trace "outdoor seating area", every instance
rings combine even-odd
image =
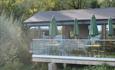
[[[33,50],[32,54],[37,55],[42,55],[57,56],[67,56],[72,57],[70,56],[82,57],[80,56],[85,57],[90,57],[105,58],[103,57],[108,58],[114,58],[115,56],[115,51],[114,53],[115,47],[114,47],[115,45],[115,40],[110,41],[112,42],[111,44],[107,43],[107,40],[98,40],[94,41],[98,43],[93,44],[89,44],[91,43],[91,40],[89,39],[61,39],[63,40],[57,39],[58,40],[54,39],[33,39],[33,42],[31,46],[32,46],[32,50]],[[45,45],[44,43],[45,41]]]
[[[49,13],[52,14],[49,12],[46,14],[49,15],[47,19],[48,20],[40,20],[39,16],[40,17],[41,15],[43,19],[46,19],[46,17],[44,16],[46,13],[39,13],[36,15],[35,15],[24,22],[31,28],[32,26],[33,28],[37,26],[40,34],[39,38],[34,38],[31,43],[31,49],[30,49],[32,52],[32,60],[38,62],[45,62],[45,60],[49,61],[50,63],[50,59],[54,60],[56,56],[57,57],[61,57],[55,59],[59,59],[58,61],[60,61],[63,59],[60,59],[62,57],[67,57],[71,59],[72,61],[71,57],[78,58],[80,57],[85,58],[99,58],[99,61],[101,61],[100,59],[106,58],[109,59],[114,59],[115,55],[115,41],[113,37],[114,37],[115,27],[114,29],[115,17],[114,15],[107,16],[110,14],[105,10],[110,10],[110,13],[111,12],[115,11],[110,9],[106,8],[104,9],[91,9],[87,11],[97,11],[99,12],[92,12],[93,13],[86,16],[88,17],[82,15],[82,17],[77,16],[80,11],[84,12],[82,11],[84,10],[77,10],[76,13],[77,13],[75,17],[69,20],[68,18],[62,19],[58,19],[65,16],[61,16],[63,15],[58,16],[54,14],[51,15],[48,14]],[[47,27],[48,25],[48,27],[45,31],[41,28],[42,26]],[[100,12],[101,14],[104,10],[105,12],[99,16],[98,15],[100,10]],[[97,59],[97,62],[94,62],[94,66],[96,64],[99,64]],[[58,11],[57,12],[63,13],[66,11],[60,12],[62,11]],[[48,34],[47,35],[47,38],[44,37],[46,37],[44,33]],[[106,61],[108,65],[109,60],[106,60]],[[61,25],[61,29],[57,28]],[[35,23],[33,20],[30,19],[35,19]],[[113,63],[112,63],[113,67],[115,64]],[[37,20],[34,18],[38,17]],[[90,59],[92,60],[90,61],[96,61],[94,60]],[[69,13],[73,14],[72,12],[68,13],[71,14]],[[50,20],[49,21],[49,16],[50,16]],[[111,60],[110,63],[109,65],[111,65]],[[54,12],[55,14],[55,11],[51,11]],[[66,14],[65,14],[66,16],[68,15]],[[101,31],[98,30],[101,29]],[[86,61],[88,60],[86,59],[85,59]],[[75,15],[75,10],[74,13]],[[100,26],[102,27],[97,27]],[[40,57],[43,56],[45,57]],[[84,11],[86,11],[85,9]],[[76,61],[78,61],[77,59]],[[80,64],[79,62],[78,64]],[[86,64],[88,64],[87,62]],[[57,37],[58,36],[60,37]],[[103,61],[102,62],[103,64]]]
[[[0,70],[115,70],[115,0],[0,0]]]
[[[115,56],[111,56],[115,54],[114,49],[115,51],[115,42],[113,38],[113,40],[111,39],[101,39],[101,37],[95,38],[95,36],[99,35],[98,28],[97,29],[96,19],[94,15],[93,14],[91,21],[90,20],[89,31],[89,39],[81,39],[77,38],[79,35],[79,25],[77,19],[74,20],[74,27],[73,29],[74,39],[63,39],[65,38],[59,39],[55,39],[56,35],[58,35],[58,33],[55,17],[53,17],[49,25],[49,39],[33,39],[32,46],[31,44],[32,48],[32,53],[36,55],[44,55],[61,56],[75,56],[79,57],[77,56],[88,57],[104,57],[104,56],[112,58]],[[112,36],[113,35],[113,31],[112,20],[111,18],[109,19],[108,20],[108,25],[109,29],[107,33],[108,36]]]

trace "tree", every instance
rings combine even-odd
[[[115,0],[103,0],[102,2],[101,0],[100,6],[103,7],[115,7]]]
[[[100,4],[99,6],[98,0],[92,0],[90,3],[90,7],[93,8],[100,8]]]
[[[68,8],[72,9],[70,8],[75,9],[86,8],[88,4],[88,1],[86,0],[63,0],[63,1],[65,5],[62,5],[65,7],[63,8],[70,9]]]

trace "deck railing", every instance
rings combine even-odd
[[[33,39],[32,43],[31,44],[32,53],[36,55],[45,55],[60,56],[75,56],[79,57],[77,56],[88,57],[101,57],[114,58],[115,56],[115,40],[105,39],[101,40],[97,40],[83,39]]]

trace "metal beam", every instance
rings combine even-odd
[[[39,55],[33,55],[32,57],[32,61],[35,62],[45,62],[56,63],[60,63],[73,64],[77,64],[90,65],[100,65],[105,64],[113,66],[115,66],[115,58],[103,58],[89,57],[76,57],[68,56],[70,57],[66,56],[53,56]]]

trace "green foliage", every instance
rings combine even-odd
[[[13,62],[9,61],[1,68],[4,70],[21,70],[22,66],[24,65],[21,63],[17,60],[18,61],[14,60],[16,61],[11,61]]]
[[[8,70],[7,68],[10,68],[11,67],[11,69],[13,69],[16,70],[15,68],[12,67],[13,66],[15,65],[16,66],[16,69],[18,65],[20,66],[22,63],[20,63],[18,60],[19,60],[19,58],[17,58],[17,51],[20,51],[18,50],[19,47],[24,47],[21,42],[22,37],[21,37],[21,33],[22,33],[21,29],[18,23],[19,23],[17,20],[13,20],[13,17],[11,16],[10,17],[7,17],[4,13],[0,16],[0,66],[3,66],[5,68],[5,70]],[[18,68],[17,70],[19,70]]]
[[[100,6],[103,7],[115,7],[115,0],[103,0],[100,2]]]
[[[23,17],[25,19],[31,16],[35,13],[39,11],[55,10],[71,9],[75,9],[88,8],[92,8],[107,7],[115,7],[115,0],[33,0],[35,1],[29,0],[1,0],[0,3],[0,12],[2,12],[4,10],[9,16],[12,12],[14,16],[14,17],[19,19],[19,18]]]
[[[31,0],[2,0],[2,1],[0,1],[0,6],[2,7],[0,9],[1,9],[1,13],[4,10],[9,16],[12,13],[14,16],[15,18],[18,18],[18,19],[22,17],[25,18],[31,16],[35,12],[38,10],[36,8],[37,3],[36,4],[32,1]],[[35,4],[35,5],[34,4]]]
[[[103,1],[97,0],[33,0],[1,0],[0,3],[0,70],[47,70],[47,65],[45,64],[32,64],[31,59],[31,54],[29,54],[28,46],[30,41],[27,35],[25,35],[26,31],[28,33],[22,23],[24,21],[20,21],[20,19],[21,17],[21,20],[25,20],[27,18],[31,16],[35,13],[39,11],[55,10],[72,9],[90,8],[105,7],[115,7],[115,0],[101,0]],[[87,67],[84,69],[82,70],[109,70],[110,68],[111,67],[101,66],[89,66],[91,67]],[[68,68],[64,70],[69,70],[69,68]],[[72,69],[75,70],[75,69],[76,68]],[[6,13],[1,13],[4,12]]]
[[[88,7],[95,8],[99,8],[100,6],[98,2],[98,0],[93,0],[90,2],[90,6]]]
[[[62,70],[115,70],[115,67],[113,67],[106,65],[100,65],[98,66],[84,66],[78,67],[80,66],[72,67],[68,67]]]
[[[47,64],[48,63],[34,63],[32,67],[32,70],[47,70],[48,69]]]
[[[99,66],[89,66],[83,69],[84,70],[93,70],[91,69],[96,70],[114,70],[115,68],[107,65],[103,65]]]
[[[65,1],[64,6],[65,4],[64,8],[69,9],[69,8],[72,9],[76,9],[87,8],[89,4],[89,0],[88,1],[86,0],[65,0],[64,3]]]
[[[32,64],[31,59],[31,54],[29,52],[28,46],[24,39],[25,39],[23,35],[23,31],[22,31],[20,23],[22,22],[13,19],[12,14],[10,17],[3,13],[0,16],[0,70],[40,70],[44,69],[42,70],[47,70],[47,67],[43,66],[46,64]]]

